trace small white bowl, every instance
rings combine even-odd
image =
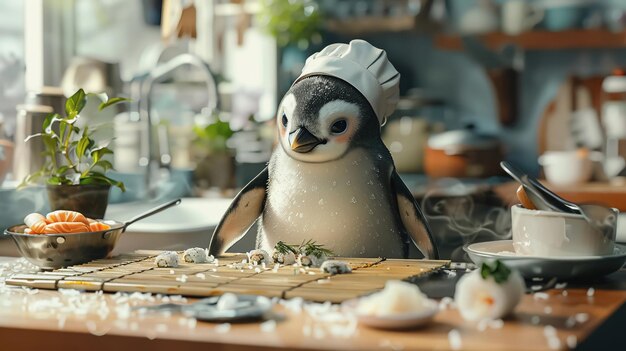
[[[592,175],[593,167],[593,163],[589,156],[576,151],[549,151],[540,156],[538,161],[543,167],[546,178],[549,183],[559,186],[566,186],[580,184],[589,181]]]
[[[542,257],[569,256],[600,256],[612,254],[615,240],[615,227],[610,237],[604,236],[592,226],[580,215],[549,211],[531,210],[524,208],[520,205],[511,206],[512,222],[512,232],[513,246],[517,254]]]
[[[356,316],[358,323],[365,326],[373,328],[389,330],[404,330],[424,327],[432,322],[439,309],[438,302],[430,298],[422,310],[402,313],[395,313],[384,315],[375,315],[358,313],[357,309],[360,299],[354,299],[343,302],[342,305],[344,312],[350,313]]]

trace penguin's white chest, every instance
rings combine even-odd
[[[266,248],[270,247],[280,240],[292,244],[297,244],[305,240],[312,239],[332,249],[337,255],[351,257],[373,257],[377,256],[394,257],[402,257],[403,249],[401,237],[393,213],[390,196],[388,175],[375,167],[369,156],[362,150],[356,149],[339,160],[325,163],[305,163],[296,161],[280,151],[275,156],[268,187],[268,196],[263,216],[261,238]]]

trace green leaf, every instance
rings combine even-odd
[[[62,138],[66,138],[65,134],[66,128],[68,125],[65,121],[61,121],[59,125],[60,137]],[[69,136],[66,137],[69,138]]]
[[[104,147],[100,147],[95,149],[91,151],[91,155],[94,161],[94,163],[97,163],[102,157],[103,156],[107,154],[113,154],[113,151],[107,147],[106,146]]]
[[[48,134],[43,134],[42,137],[44,144],[45,147],[48,152],[54,155],[59,148],[59,139]]]
[[[79,89],[76,93],[74,93],[71,97],[67,99],[65,107],[67,117],[72,118],[78,115],[82,110],[86,104],[87,100],[86,95],[83,89]]]
[[[126,191],[125,186],[123,182],[117,181],[106,176],[102,173],[93,171],[87,175],[80,178],[80,184],[108,184],[120,188],[124,192]]]
[[[98,110],[101,111],[106,108],[115,104],[127,101],[131,101],[129,99],[120,97],[113,97],[104,102],[103,102],[99,105]]]
[[[58,176],[61,176],[65,174],[70,168],[70,166],[65,165],[60,167],[59,167],[57,171]]]
[[[87,135],[83,133],[83,135],[79,141],[76,147],[76,153],[79,158],[87,155],[88,147],[90,143],[90,139]]]
[[[48,131],[52,124],[54,120],[57,120],[61,117],[56,113],[51,113],[47,115],[42,125],[42,130],[47,133],[50,133],[51,129]]]
[[[52,176],[48,178],[47,183],[51,185],[58,185],[63,184],[62,182],[62,178],[57,176]]]
[[[108,170],[113,168],[113,166],[111,162],[107,160],[100,160],[94,164],[94,166],[102,168],[104,171],[105,172]]]
[[[492,264],[485,262],[482,264],[480,269],[481,277],[486,280],[491,276],[494,278],[495,282],[499,284],[503,283],[507,281],[511,272],[511,271],[505,264],[498,260],[497,260]]]

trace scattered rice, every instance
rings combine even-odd
[[[589,319],[589,315],[586,313],[577,313],[574,317],[576,321],[577,322],[581,324],[587,322]]]
[[[270,319],[260,324],[260,328],[262,332],[269,333],[274,332],[276,328],[276,321],[272,319]]]
[[[215,326],[215,328],[214,328],[216,332],[222,334],[227,333],[229,332],[231,328],[231,324],[229,323],[223,323]]]
[[[456,329],[452,329],[448,334],[448,339],[451,349],[456,350],[458,350],[462,348],[462,341],[460,332]]]
[[[560,339],[556,336],[551,336],[547,338],[548,346],[549,348],[553,350],[557,350],[561,349],[561,343]]]
[[[566,344],[568,348],[572,349],[576,348],[577,344],[577,339],[576,335],[568,335],[566,339]]]
[[[445,272],[448,276],[449,277],[456,277],[457,273],[457,272],[453,270],[449,270],[445,269],[442,271]]]
[[[548,306],[547,305],[544,309],[544,313],[549,314],[553,313],[552,312],[552,307]]]
[[[446,296],[441,299],[439,303],[439,310],[445,310],[450,308],[454,308],[457,306],[456,305],[453,298],[449,297]]]
[[[548,337],[551,336],[556,336],[556,330],[553,326],[549,325],[546,325],[543,330],[544,336]]]
[[[545,300],[549,299],[549,295],[547,293],[541,292],[537,292],[533,294],[533,295],[534,300]]]

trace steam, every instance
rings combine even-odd
[[[479,241],[486,241],[507,239],[511,237],[511,221],[510,212],[507,208],[484,205],[482,203],[476,204],[472,196],[489,196],[476,191],[477,186],[464,184],[457,179],[442,179],[438,184],[437,189],[428,192],[424,197],[421,203],[423,213],[429,224],[438,243],[444,246],[459,246]]]

